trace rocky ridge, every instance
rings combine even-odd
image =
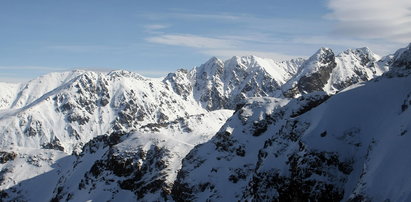
[[[224,62],[216,58],[211,59],[203,65],[190,70],[179,70],[160,79],[151,79],[126,71],[115,71],[108,73],[77,71],[55,74],[60,76],[45,87],[40,87],[45,77],[57,77],[50,74],[26,84],[15,85],[16,91],[9,92],[4,107],[0,112],[0,130],[2,134],[17,134],[2,137],[4,162],[1,166],[1,196],[3,200],[30,200],[37,195],[29,189],[34,183],[46,181],[51,185],[42,191],[44,198],[37,200],[111,200],[118,201],[131,200],[150,201],[202,199],[223,200],[249,200],[253,199],[288,200],[308,198],[330,200],[365,198],[375,197],[372,187],[365,186],[367,179],[361,177],[362,185],[354,186],[362,163],[351,159],[363,158],[365,145],[371,144],[372,140],[357,140],[358,134],[369,134],[362,128],[350,127],[339,130],[347,130],[346,146],[337,152],[311,142],[310,137],[317,133],[321,138],[330,137],[332,124],[324,126],[318,133],[318,113],[331,114],[336,112],[325,112],[332,101],[337,106],[346,106],[337,101],[357,96],[357,89],[375,89],[381,86],[407,85],[407,48],[381,59],[366,48],[346,51],[337,56],[329,49],[321,49],[307,60],[300,59],[278,63],[253,56],[233,58]],[[406,88],[392,96],[394,101],[401,95],[402,124],[400,134],[406,135],[409,127],[406,123],[410,95]],[[16,179],[17,170],[12,169],[18,166],[36,171],[28,176]],[[390,66],[396,67],[383,76],[364,85],[369,87],[355,87],[355,83],[372,79],[383,73]],[[341,154],[353,148],[358,150],[358,156],[346,156]],[[355,96],[343,97],[346,93],[343,89],[348,86]],[[49,151],[50,157],[41,157],[42,151]],[[30,146],[33,155],[23,155]],[[54,150],[61,150],[76,155],[70,155]],[[394,131],[398,124],[391,124]],[[309,84],[319,79],[320,83]],[[365,106],[359,102],[359,108]]]
[[[408,64],[410,46],[395,53],[392,70],[382,76],[363,85],[356,86],[330,97],[323,93],[308,93],[290,101],[272,98],[252,100],[236,112],[210,141],[195,148],[184,158],[182,167],[173,188],[172,195],[176,201],[205,200],[220,201],[224,200],[257,201],[303,201],[307,199],[317,201],[409,201],[411,194],[408,189],[411,185],[406,179],[411,178],[403,168],[410,167],[411,163],[406,156],[409,151],[407,144],[410,138],[407,134],[411,126],[411,115],[407,107],[411,91],[411,75]],[[392,189],[386,187],[397,187]]]

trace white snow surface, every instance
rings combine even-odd
[[[79,70],[48,74],[25,83],[16,84],[0,83],[0,151],[15,153],[17,157],[0,164],[0,195],[5,191],[8,200],[49,201],[56,196],[59,200],[90,201],[156,201],[173,200],[170,194],[175,181],[196,187],[191,199],[221,201],[258,199],[252,191],[253,178],[268,171],[274,171],[289,177],[288,160],[302,144],[306,147],[301,153],[309,151],[336,153],[341,161],[353,162],[351,172],[345,176],[338,172],[336,179],[342,179],[334,185],[343,191],[343,200],[363,196],[373,200],[410,201],[411,178],[406,169],[411,166],[405,155],[410,152],[406,145],[411,129],[411,75],[400,70],[375,79],[389,70],[391,64],[407,65],[410,46],[382,59],[367,48],[348,50],[334,57],[335,67],[322,91],[308,94],[300,93],[293,98],[286,98],[283,93],[295,87],[301,78],[315,74],[326,64],[320,63],[326,53],[332,53],[330,49],[323,48],[307,60],[301,59],[279,62],[254,56],[234,57],[226,61],[212,58],[204,64],[189,71],[179,70],[163,78],[147,78],[135,73],[121,70],[105,73]],[[110,164],[113,156],[132,161],[123,164],[141,170],[141,178],[137,178],[135,173],[126,176],[116,175]],[[115,135],[122,134],[120,141],[112,144],[110,140],[102,140],[101,135]],[[281,192],[271,189],[257,193],[276,197]],[[322,182],[331,180],[325,176],[315,175],[311,178]],[[140,184],[133,190],[127,190],[119,184],[126,181],[130,187]],[[184,178],[177,178],[179,171],[186,174]],[[290,126],[292,121],[298,121],[297,125]],[[328,95],[334,94],[331,98],[324,102]],[[158,179],[163,184],[157,185]],[[268,144],[269,139],[275,143]]]
[[[197,147],[184,159],[182,171],[185,175],[176,181],[190,191],[186,193],[190,200],[207,201],[266,200],[285,195],[284,191],[269,183],[278,183],[280,187],[286,187],[278,176],[290,177],[292,170],[291,157],[300,156],[296,166],[303,173],[320,167],[321,173],[314,172],[302,179],[301,184],[305,180],[315,180],[318,186],[307,192],[313,194],[321,190],[321,183],[330,183],[342,194],[340,200],[344,201],[362,198],[372,201],[411,201],[411,174],[407,171],[411,166],[411,160],[407,157],[411,150],[408,145],[411,140],[411,111],[409,107],[411,103],[411,75],[408,70],[407,76],[393,77],[382,77],[351,88],[335,95],[318,106],[302,114],[294,115],[307,98],[294,99],[289,102],[285,100],[267,99],[263,101],[254,101],[240,110],[223,126],[218,135],[206,143]],[[332,161],[315,161],[310,164],[305,164],[320,155],[336,155],[337,162],[343,162],[347,165],[351,164],[350,169],[344,170],[340,167],[336,168],[332,167]],[[261,135],[258,128],[267,124]],[[268,175],[268,178],[261,177]]]
[[[205,113],[204,109],[199,106],[195,100],[184,100],[173,91],[169,89],[165,83],[158,79],[148,79],[133,73],[121,71],[117,71],[106,74],[84,71],[76,71],[68,73],[53,73],[26,83],[24,88],[20,91],[9,109],[5,109],[0,112],[0,131],[1,135],[0,146],[12,145],[33,148],[38,148],[57,139],[66,152],[70,153],[79,148],[92,138],[102,134],[110,133],[114,124],[120,122],[119,130],[126,130],[151,123],[156,123],[160,121],[173,120],[190,115]],[[124,124],[119,119],[119,112],[124,112]],[[136,116],[141,116],[141,120],[134,127]],[[130,108],[124,109],[126,102]]]

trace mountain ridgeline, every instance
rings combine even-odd
[[[234,57],[225,61],[214,57],[203,64],[190,70],[181,69],[162,78],[149,78],[127,71],[114,71],[106,73],[79,70],[48,74],[21,84],[0,83],[0,198],[4,201],[185,201],[366,201],[411,201],[411,176],[408,172],[411,162],[406,154],[411,152],[407,145],[411,140],[411,44],[391,55],[380,57],[367,48],[349,49],[337,55],[329,48],[322,48],[306,60],[301,58],[280,62],[254,56]]]

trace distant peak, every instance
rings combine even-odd
[[[206,63],[211,63],[220,62],[222,61],[218,58],[214,56],[210,58]]]
[[[80,73],[81,74],[87,72],[86,70],[82,69],[74,69],[70,72],[76,73]]]
[[[352,53],[358,53],[371,54],[369,53],[373,54],[373,52],[367,47],[362,47],[360,48],[352,49],[348,49],[343,52],[343,53],[347,54]]]
[[[125,77],[134,78],[140,80],[144,80],[145,78],[141,75],[137,73],[128,71],[126,70],[114,70],[107,73],[108,76],[115,77]]]
[[[316,60],[321,60],[325,58],[332,57],[334,57],[334,53],[333,53],[332,49],[328,48],[325,48],[323,47],[321,48],[313,55],[307,60],[311,61]]]
[[[334,55],[333,51],[332,50],[332,49],[324,47],[322,47],[312,56],[317,57],[318,57],[322,55]]]
[[[333,51],[329,48],[325,47],[321,47],[317,52],[330,52],[331,50],[331,52]]]
[[[404,48],[402,48],[396,51],[394,55],[394,61],[393,66],[400,67],[405,67],[409,69],[411,69],[411,42],[409,45]]]
[[[245,56],[234,56],[230,59],[225,62],[230,64],[234,63],[252,63],[257,62],[263,58],[260,58],[260,57],[253,55],[249,55]]]
[[[371,52],[372,53],[371,49],[367,47],[360,47],[362,48],[358,48],[355,50],[366,52]]]
[[[411,43],[409,44],[405,47],[398,50],[394,53],[394,55],[396,58],[401,56],[402,55],[409,53],[411,50]]]
[[[109,75],[116,74],[128,74],[132,73],[126,70],[113,70],[108,73]]]
[[[380,56],[376,55],[372,50],[367,47],[362,47],[360,48],[352,49],[348,49],[339,54],[339,56],[348,55],[356,55],[361,57],[365,57],[364,56],[371,59],[379,60],[380,58]]]

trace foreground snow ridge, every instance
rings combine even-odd
[[[6,201],[239,201],[411,201],[411,160],[406,156],[411,150],[408,145],[411,141],[411,44],[388,56],[380,57],[367,48],[350,49],[336,55],[331,49],[322,48],[309,58],[279,62],[254,56],[234,57],[226,61],[214,58],[190,70],[181,69],[162,78],[152,79],[127,71],[115,71],[104,73],[80,70],[48,74],[24,83],[16,84],[0,83],[0,200]]]

